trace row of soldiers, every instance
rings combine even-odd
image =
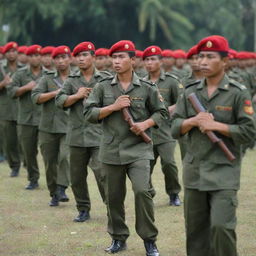
[[[39,45],[18,48],[17,42],[9,42],[3,48],[4,60],[0,71],[0,115],[3,144],[3,154],[6,158],[11,169],[11,177],[18,176],[22,159],[27,168],[29,184],[25,188],[31,190],[38,188],[39,171],[37,160],[38,141],[45,167],[47,184],[51,198],[49,205],[56,206],[69,200],[65,192],[70,183],[75,197],[78,213],[75,222],[84,222],[90,218],[90,200],[87,181],[88,166],[93,170],[102,200],[106,204],[108,213],[108,230],[113,240],[111,246],[105,250],[110,253],[115,253],[126,248],[126,240],[129,235],[129,230],[125,223],[123,204],[125,196],[125,174],[127,173],[132,182],[135,195],[136,219],[136,231],[143,238],[147,256],[159,256],[155,243],[157,232],[154,222],[152,199],[156,194],[151,178],[154,167],[159,156],[165,180],[165,190],[169,197],[169,204],[177,207],[181,204],[179,194],[181,188],[178,178],[178,170],[174,157],[176,141],[172,136],[170,126],[170,117],[174,112],[178,98],[183,94],[185,88],[204,79],[204,75],[199,64],[198,46],[194,46],[186,53],[182,51],[161,50],[159,46],[151,46],[142,51],[135,50],[134,44],[130,41],[120,41],[112,46],[110,50],[101,48],[96,50],[92,42],[82,42],[75,47],[72,52],[68,46],[50,47],[43,48]],[[255,92],[255,55],[245,52],[238,53],[229,49],[229,60],[225,66],[225,70],[229,77],[245,85],[253,96]],[[120,110],[129,107],[136,123],[127,130],[128,124],[120,118]],[[179,137],[182,160],[186,154],[187,136]],[[150,130],[153,144],[143,142],[140,136],[145,130],[148,135]],[[132,71],[132,77],[126,77]]]

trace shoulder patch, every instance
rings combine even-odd
[[[185,89],[186,89],[192,86],[197,85],[201,82],[201,80],[197,80],[191,83],[189,83],[185,85]]]
[[[244,85],[238,82],[233,79],[229,79],[229,83],[234,86],[235,86],[241,90],[244,90],[248,88]]]

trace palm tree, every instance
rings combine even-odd
[[[194,27],[192,23],[184,16],[180,12],[174,11],[171,7],[171,0],[143,0],[140,7],[139,14],[139,31],[144,32],[149,22],[149,33],[150,33],[149,37],[152,42],[156,39],[156,30],[158,26],[159,26],[167,40],[171,42],[173,37],[170,24],[173,23],[173,24],[177,23],[181,25],[188,30],[192,30]]]

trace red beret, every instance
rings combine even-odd
[[[22,53],[26,54],[27,48],[29,47],[25,46],[19,46],[18,49],[18,53]]]
[[[9,42],[4,46],[3,51],[4,54],[10,50],[11,49],[16,49],[17,51],[18,47],[18,44],[15,42]]]
[[[240,51],[242,52],[238,52],[236,58],[239,59],[248,59],[248,53],[244,51]]]
[[[36,54],[39,53],[40,55],[42,47],[39,45],[32,45],[28,47],[26,53],[28,55]]]
[[[5,47],[1,46],[0,47],[0,53],[3,54],[3,48]]]
[[[43,47],[41,50],[41,55],[52,54],[53,50],[54,52],[55,47],[51,46],[45,46],[47,47]]]
[[[109,56],[112,56],[113,53],[118,52],[135,52],[135,46],[133,42],[129,40],[122,40],[120,41],[119,41],[113,45],[112,46],[109,51]]]
[[[143,59],[145,59],[147,57],[157,55],[161,55],[162,53],[162,51],[160,47],[153,45],[154,46],[150,46],[145,49],[143,53]]]
[[[108,56],[108,49],[104,48],[99,48],[95,51],[95,55],[98,56]]]
[[[187,59],[188,59],[192,57],[193,55],[197,55],[198,54],[197,49],[197,45],[196,45],[192,47],[191,47],[187,53],[187,57],[186,55]]]
[[[135,56],[139,58],[142,58],[143,56],[143,51],[139,50],[136,50],[135,52]]]
[[[232,49],[229,49],[228,56],[230,59],[236,59],[237,58],[237,54],[238,52]]]
[[[95,51],[95,47],[93,43],[89,42],[83,42],[79,44],[73,49],[73,56],[75,56],[79,53],[85,51]]]
[[[229,45],[227,39],[221,36],[217,35],[213,35],[202,39],[198,44],[197,47],[198,53],[201,51],[209,51],[220,52],[224,52],[228,53],[229,49]]]
[[[168,49],[166,49],[162,51],[162,57],[165,57],[174,58],[174,54],[172,50]]]
[[[186,59],[186,52],[184,50],[178,49],[179,50],[174,50],[173,52],[174,58],[179,59]]]
[[[64,45],[60,46],[59,46],[55,48],[52,52],[51,57],[54,58],[58,55],[62,54],[66,54],[71,55],[71,51],[69,47]]]

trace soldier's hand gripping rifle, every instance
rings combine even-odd
[[[121,109],[124,119],[129,125],[131,127],[132,127],[136,124],[135,123],[132,116],[131,115],[129,110],[126,106],[125,108]],[[151,139],[145,132],[142,132],[138,135],[141,136],[144,142],[147,143],[151,143],[152,140]]]
[[[224,153],[229,160],[231,161],[235,160],[235,156],[232,153],[227,147],[223,140],[216,136],[216,134],[212,131],[207,131],[206,134],[208,137],[212,142],[213,143],[217,143],[220,148]],[[194,109],[197,113],[202,112],[206,112],[205,108],[202,105],[197,97],[195,93],[191,93],[188,97],[188,98]]]

